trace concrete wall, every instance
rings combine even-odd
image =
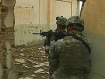
[[[58,16],[64,15],[63,16],[67,18],[68,18],[72,15],[77,15],[78,11],[77,13],[77,0],[50,0],[50,29],[53,29],[53,31],[56,27],[55,22],[56,22],[55,18]],[[60,7],[60,8],[59,9],[59,7]]]
[[[17,0],[16,3],[14,10],[15,18],[15,25],[24,24],[46,24],[47,22],[47,0],[27,0],[23,1],[21,0]]]
[[[25,44],[26,45],[30,42],[41,39],[41,36],[39,35],[33,35],[33,32],[39,33],[41,31],[39,30],[48,31],[48,27],[49,27],[47,23],[47,4],[48,6],[47,1],[49,0],[26,0],[24,1],[20,0],[16,0],[16,3],[14,8],[15,22],[15,33],[14,31],[15,37],[15,46],[17,45],[21,45]]]
[[[60,0],[62,1],[54,0],[26,0],[24,1],[20,0],[16,0],[16,3],[14,8],[15,22],[15,45],[19,45],[26,44],[29,42],[34,41],[32,40],[37,40],[41,37],[39,36],[32,35],[32,32],[39,32],[40,30],[47,31],[51,29],[54,30],[56,29],[56,17],[59,16],[63,15],[64,16],[67,18],[68,18],[72,15],[77,15],[78,11],[77,13],[77,0]],[[31,28],[28,27],[33,27]],[[31,33],[28,32],[30,31]],[[25,38],[22,38],[23,37]],[[28,38],[29,37],[31,38]]]
[[[33,24],[34,25],[30,24],[32,25],[26,24],[20,24],[22,25],[17,25],[15,26],[15,30],[16,30],[14,34],[15,34],[15,46],[24,45],[22,44],[27,45],[32,44],[33,41],[33,45],[39,40],[45,38],[41,36],[39,35],[41,34],[32,34],[35,33],[40,33],[40,31],[41,30],[45,30],[44,24],[43,26],[42,24],[43,27],[40,26],[42,25],[37,25]],[[40,29],[40,30],[39,30],[39,29]]]
[[[91,55],[92,61],[92,70],[90,74],[84,76],[86,76],[86,79],[105,79],[105,62],[104,64],[105,58],[105,16],[104,18],[105,14],[105,9],[104,11],[105,7],[105,0],[86,0],[86,2],[84,8],[82,12],[82,16],[81,16],[85,21],[85,32],[84,30],[85,35],[89,37],[92,41],[92,51]]]

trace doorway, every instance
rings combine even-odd
[[[72,16],[72,2],[68,1],[56,1],[56,14],[55,12],[56,17],[59,16],[63,16],[67,18],[70,18],[68,17]]]

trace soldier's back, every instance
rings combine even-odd
[[[89,67],[89,61],[88,63],[89,56],[89,52],[87,48],[81,41],[77,39],[72,36],[66,36],[63,40],[59,50],[60,50],[59,57],[59,65],[57,70],[53,75],[52,77],[54,77],[51,79],[82,79],[82,75],[80,75],[84,73],[84,69],[88,67]],[[82,34],[77,34],[78,38],[79,37],[89,45],[90,45],[90,44],[87,38],[81,35]],[[75,75],[74,78],[71,77],[74,75]]]

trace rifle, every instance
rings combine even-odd
[[[32,33],[34,34],[38,34],[42,36],[46,36],[47,40],[48,40],[47,45],[50,45],[50,40],[53,34],[53,32],[54,31],[50,30],[47,32],[42,32],[42,30],[40,30],[40,33]]]
[[[56,32],[58,31],[52,32],[54,31],[50,30],[47,32],[42,32],[42,30],[40,30],[40,33],[32,33],[35,34],[39,34],[43,36],[46,36],[48,39],[49,44],[47,45],[50,45],[50,41],[52,36],[54,36],[54,40],[57,41],[59,39],[61,39],[65,37],[63,36],[67,35],[62,32]]]
[[[40,30],[40,33],[32,33],[35,34],[39,34],[43,36],[53,35],[52,34],[52,30],[51,30],[47,32],[42,32],[42,30]]]

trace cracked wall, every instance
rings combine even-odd
[[[105,45],[105,30],[104,32],[105,26],[104,28],[105,24],[105,16],[104,18],[105,14],[105,4],[104,6],[105,1],[103,0],[86,0],[82,13],[81,17],[85,20],[85,29],[84,33],[91,39],[92,43],[92,51],[91,55],[92,61],[92,70],[90,74],[86,75],[86,79],[104,79],[105,77],[105,66],[104,62],[105,58],[104,55],[105,57],[105,47],[104,49]]]
[[[1,38],[0,43],[1,47],[0,48],[0,54],[1,62],[0,60],[2,71],[2,73],[1,72],[0,74],[2,74],[2,78],[3,79],[7,79],[8,78],[8,74],[11,70],[13,67],[13,63],[14,59],[13,58],[13,54],[12,56],[14,47],[15,46],[14,41],[15,37],[14,39],[14,25],[15,21],[14,16],[14,10],[13,12],[15,4],[15,0],[1,0],[0,5],[0,10],[1,8],[0,15],[1,15],[0,18],[0,40]]]

